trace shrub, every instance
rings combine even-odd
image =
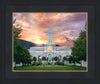
[[[46,60],[46,57],[42,57],[42,60]]]
[[[32,66],[35,66],[36,64],[36,62],[33,62]]]
[[[35,65],[37,66],[42,65],[42,62],[39,62]]]
[[[52,63],[48,62],[48,65],[52,65]]]
[[[64,62],[62,62],[61,65],[64,65]]]
[[[64,65],[64,62],[56,62],[55,65]]]
[[[37,59],[34,55],[33,60],[34,61],[38,60]]]
[[[56,55],[56,57],[54,57],[54,60],[57,61],[59,59]]]

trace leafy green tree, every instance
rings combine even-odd
[[[34,61],[36,62],[37,59],[34,55],[33,60]]]
[[[21,46],[22,45],[20,45],[18,40],[14,41],[14,55],[15,67],[17,62],[17,64],[20,63],[21,59],[21,56],[19,55],[20,53],[19,54]]]
[[[22,45],[21,45],[19,40],[21,31],[22,31],[21,27],[18,27],[18,25],[14,26],[13,27],[13,31],[14,41],[13,39],[14,43],[14,56],[15,66],[16,68],[16,62],[17,64],[21,62],[24,64],[29,63],[27,64],[31,63],[31,56],[28,50]]]
[[[55,59],[53,60],[58,61],[59,58],[57,56],[53,58]]]
[[[65,57],[63,57],[63,61],[66,61],[68,59]]]
[[[72,56],[69,56],[69,63],[72,63]]]
[[[64,55],[63,60],[64,61],[69,61],[69,60],[66,55],[65,57]]]
[[[19,39],[17,44],[16,42],[14,45],[14,60],[17,64],[18,63],[22,62],[23,64],[23,65],[27,63],[30,64],[31,62],[31,56],[29,52],[24,46],[19,43]]]
[[[81,31],[79,38],[74,42],[74,47],[72,49],[72,55],[77,58],[77,61],[84,60],[86,61],[86,31]]]
[[[19,53],[21,49],[21,45],[18,39],[16,38],[20,37],[18,35],[18,31],[20,31],[20,29],[16,29],[19,30],[15,32],[15,27],[14,30],[14,56],[15,66],[16,68],[16,62],[17,64],[21,62],[21,53]]]
[[[74,56],[72,56],[72,64],[73,62],[75,66],[76,63],[76,57]]]
[[[46,60],[46,56],[45,58],[43,55],[42,60]]]
[[[76,60],[77,58],[76,57],[71,55],[70,57],[69,55],[69,61],[70,63],[74,63],[75,66]]]
[[[20,51],[21,61],[23,64],[30,64],[31,62],[31,56],[28,50],[23,46],[22,46]]]

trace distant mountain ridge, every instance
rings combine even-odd
[[[28,49],[31,47],[40,47],[44,46],[44,44],[40,45],[36,45],[36,44],[28,41],[19,39],[20,43],[26,47]],[[58,46],[60,45],[55,45]]]
[[[34,43],[24,40],[19,39],[21,44],[23,45],[28,49],[33,46],[35,46],[35,43]]]

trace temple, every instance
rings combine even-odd
[[[48,40],[46,44],[42,47],[30,47],[30,49],[28,49],[30,53],[32,56],[33,58],[35,56],[37,59],[37,61],[43,57],[47,57],[46,58],[48,62],[52,62],[54,57],[55,57],[57,56],[61,62],[64,56],[68,56],[71,55],[72,50],[71,49],[70,47],[56,46],[57,45],[53,43],[52,35],[52,31],[53,30],[49,29],[48,34]]]

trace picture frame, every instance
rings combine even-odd
[[[13,23],[12,36],[12,71],[15,72],[54,72],[88,72],[88,33],[88,13],[86,12],[13,12],[12,15],[12,20],[13,18],[12,25]],[[20,30],[20,25],[23,25],[22,28],[19,39],[18,39],[22,46],[23,44],[28,51],[31,54],[26,56],[30,56],[29,58],[31,62],[30,63],[27,59],[26,64],[23,62],[24,60],[24,58],[22,59],[23,61],[20,61],[20,64],[16,63],[16,67],[14,59],[15,57],[19,57],[20,53],[19,55],[16,54],[15,56],[15,52],[17,52],[14,46],[18,45],[17,44],[16,41],[17,41],[14,36],[15,36],[15,33],[13,33],[18,31],[16,30]],[[82,62],[81,63],[81,59],[79,63],[78,58],[71,53],[74,51],[72,51],[75,44],[74,45],[75,36],[73,39],[73,37],[75,34],[77,38],[79,31],[81,36],[83,32],[84,37],[87,40],[84,40],[85,44],[83,46],[85,47],[83,47],[86,53]],[[33,23],[32,22],[33,27],[29,25],[29,28],[27,23],[30,23],[31,20],[34,22],[38,23],[37,26],[42,23],[42,25],[41,24],[39,29],[39,27],[34,27]],[[57,24],[58,23],[58,25],[61,23],[62,23],[61,27],[58,29],[56,28]],[[71,19],[73,23],[72,27],[69,26],[72,26],[67,24],[70,24],[70,19]],[[28,47],[26,47],[30,45],[26,42],[31,43],[32,46]],[[63,26],[65,21],[66,25],[65,29]],[[14,19],[15,17],[18,18],[22,18],[22,19],[18,20],[19,19]],[[66,31],[67,32],[73,32],[73,33],[63,33]],[[22,55],[22,52],[20,58],[27,55]],[[71,18],[67,21],[67,17],[69,17]],[[43,30],[39,32],[36,31],[38,30],[40,30],[43,29]],[[62,19],[62,21],[59,23],[57,21],[61,20]],[[19,23],[19,29],[17,25],[17,23]],[[32,18],[29,20],[29,15]],[[58,33],[60,33],[62,34],[58,36]],[[81,22],[78,20],[81,20],[82,23],[78,23]],[[63,20],[64,16],[66,19]],[[27,20],[28,20],[30,21],[26,23]],[[27,24],[26,28],[24,25]],[[26,36],[29,36],[29,41],[28,38]],[[28,32],[26,31],[25,31],[27,28]],[[57,39],[54,39],[54,35],[55,37]],[[83,45],[80,43],[81,47]],[[19,53],[23,51],[21,51],[20,49]],[[76,60],[74,64],[74,59]],[[39,17],[40,20],[38,20],[38,17]],[[46,32],[47,33],[42,33],[42,32]],[[74,33],[75,31],[76,31],[78,32]],[[66,36],[66,34],[68,35],[70,36]],[[78,54],[80,50],[81,49],[79,49]],[[34,19],[34,16],[36,18]],[[37,19],[36,22],[35,20],[36,19]],[[77,26],[77,27],[74,26],[78,25]],[[81,27],[78,26],[82,25],[81,26]],[[32,27],[32,29],[31,29],[30,27]],[[32,30],[34,28],[36,29]],[[28,35],[31,34],[31,35],[30,36]],[[45,58],[45,60],[42,59]],[[44,24],[45,24],[45,28],[44,25]],[[55,27],[53,26],[56,25]],[[46,34],[48,35],[44,35],[45,34]],[[43,34],[44,36],[42,37]],[[28,66],[27,64],[28,61]],[[25,20],[23,21],[23,19]],[[14,24],[13,22],[14,20]],[[41,26],[43,25],[43,27]],[[60,29],[60,31],[58,30]],[[56,29],[56,33],[55,31]],[[64,29],[65,31],[63,31]],[[34,36],[32,35],[34,34]],[[82,41],[81,39],[80,41]],[[34,60],[35,58],[35,62]],[[25,19],[24,18],[27,18]],[[40,22],[37,22],[38,21]],[[51,21],[53,22],[50,22]],[[49,31],[46,31],[47,30]],[[23,34],[24,33],[26,34]],[[32,19],[33,18],[33,20]]]

